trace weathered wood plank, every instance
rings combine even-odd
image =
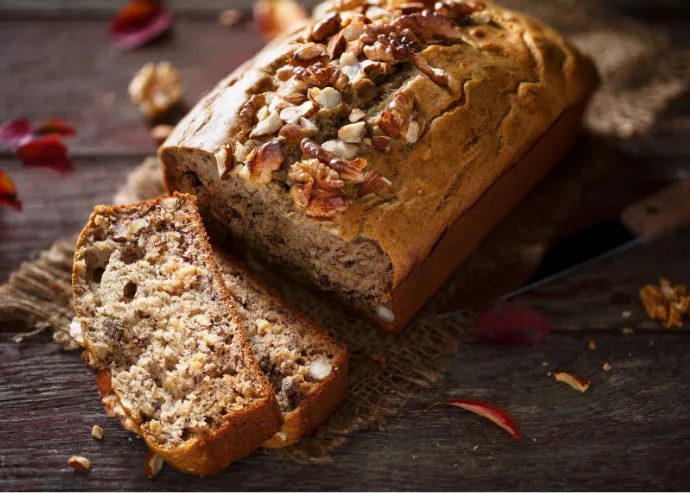
[[[107,22],[80,20],[42,20],[29,22],[0,21],[0,43],[3,47],[3,55],[0,59],[0,72],[7,75],[0,78],[0,122],[14,116],[23,116],[37,122],[50,118],[62,118],[77,127],[78,136],[70,142],[71,154],[78,156],[151,153],[156,149],[148,134],[148,126],[128,97],[127,87],[134,73],[146,62],[169,60],[180,69],[185,85],[185,101],[191,105],[236,67],[255,53],[263,44],[250,21],[230,30],[214,22],[179,20],[170,35],[148,46],[135,51],[118,53],[113,52],[107,38]]]
[[[586,348],[591,335],[556,334],[536,348],[505,348],[467,344],[460,349],[443,384],[420,394],[388,422],[385,430],[359,433],[333,454],[333,464],[305,467],[258,451],[220,475],[200,480],[168,468],[151,484],[143,476],[144,443],[123,430],[113,419],[105,417],[97,397],[93,380],[76,353],[61,353],[49,342],[34,341],[20,345],[12,343],[8,334],[0,334],[0,432],[4,441],[0,457],[0,488],[5,489],[197,489],[334,489],[459,490],[530,489],[682,489],[690,486],[687,468],[690,464],[690,396],[685,390],[690,371],[690,355],[687,336],[596,334],[597,351]],[[503,430],[478,417],[452,407],[423,412],[431,402],[460,396],[490,401],[507,409],[521,425],[523,441],[512,440]],[[592,379],[592,387],[583,395],[546,375],[555,369],[576,372]],[[80,453],[92,459],[94,469],[87,475],[73,473],[66,465],[67,457]],[[94,423],[105,429],[105,440],[96,442],[89,434]],[[604,373],[600,366],[608,360],[614,368]]]
[[[20,213],[4,208],[0,208],[0,283],[4,282],[12,271],[16,270],[20,263],[48,247],[57,239],[64,238],[76,233],[82,228],[96,204],[109,202],[118,187],[125,182],[127,173],[141,161],[137,158],[101,158],[88,160],[77,160],[73,161],[74,172],[62,175],[50,170],[26,168],[22,168],[13,160],[0,160],[0,169],[6,170],[14,179],[24,204],[24,210]]]

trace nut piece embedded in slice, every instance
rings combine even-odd
[[[90,460],[85,457],[81,456],[76,456],[76,455],[69,458],[67,462],[69,466],[75,470],[88,471],[91,466]]]
[[[325,357],[321,356],[309,365],[309,372],[311,376],[317,380],[322,380],[331,374],[332,366],[331,364]]]
[[[170,62],[164,61],[157,64],[147,63],[136,73],[129,85],[128,90],[130,98],[138,107],[141,113],[149,120],[153,120],[163,115],[181,100],[183,91],[182,80],[180,73]]]

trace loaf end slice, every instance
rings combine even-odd
[[[233,461],[250,453],[280,429],[282,417],[271,386],[256,362],[240,319],[234,308],[215,261],[193,196],[176,194],[128,206],[97,207],[79,238],[76,249],[73,276],[74,305],[81,327],[83,342],[93,363],[99,367],[98,386],[107,412],[120,418],[124,426],[142,436],[151,449],[182,471],[203,475],[216,473]]]
[[[214,247],[217,262],[231,297],[237,309],[247,333],[256,359],[272,385],[284,419],[283,427],[272,439],[264,443],[264,447],[277,448],[288,446],[309,435],[337,408],[346,397],[348,382],[348,354],[345,346],[337,343],[325,332],[301,314],[289,307],[279,296],[256,279],[238,263],[218,248]]]

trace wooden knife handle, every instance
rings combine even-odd
[[[648,197],[625,208],[621,215],[621,221],[631,232],[646,238],[652,238],[664,233],[678,228],[690,221],[690,177],[672,185],[655,194]]]

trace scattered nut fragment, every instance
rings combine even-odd
[[[129,85],[128,90],[130,98],[138,107],[140,112],[149,120],[153,120],[163,115],[181,100],[183,91],[182,80],[180,73],[170,62],[164,61],[157,64],[147,63],[136,73]]]
[[[328,376],[331,372],[332,368],[331,364],[325,357],[321,356],[309,365],[309,372],[314,379],[318,380],[322,380]]]
[[[218,23],[229,28],[238,24],[243,20],[244,16],[242,12],[236,9],[227,9],[220,12],[218,16]]]
[[[626,335],[629,335],[634,333],[634,330],[631,328],[626,327],[621,329],[621,332]]]
[[[93,438],[94,438],[98,440],[102,440],[103,438],[103,429],[98,425],[94,425],[91,432]]]
[[[171,125],[160,124],[153,127],[150,132],[150,137],[157,145],[161,145],[170,135],[175,128]]]
[[[91,466],[90,460],[85,457],[81,456],[76,456],[76,455],[69,458],[67,462],[69,466],[75,470],[88,471]]]
[[[594,340],[590,340],[592,341],[589,341],[589,345],[588,346],[590,350],[596,350],[596,342]]]
[[[588,389],[590,385],[590,381],[586,378],[569,373],[565,372],[557,372],[553,374],[556,381],[565,383],[569,385],[577,391],[584,392]]]
[[[603,372],[604,371],[608,371],[611,370],[612,366],[607,362],[605,362],[602,367]]]
[[[163,458],[159,455],[154,453],[153,451],[149,450],[145,460],[144,469],[145,474],[148,479],[153,479],[158,475],[162,468],[164,464]]]
[[[683,285],[679,285],[673,286],[669,280],[663,278],[659,280],[659,287],[648,284],[641,288],[639,293],[640,299],[646,312],[650,319],[663,321],[664,328],[676,327],[682,327],[682,315],[687,314],[690,306],[690,297],[687,296],[687,288]]]
[[[622,318],[630,318],[632,314],[633,313],[629,310],[623,310],[621,314]]]

